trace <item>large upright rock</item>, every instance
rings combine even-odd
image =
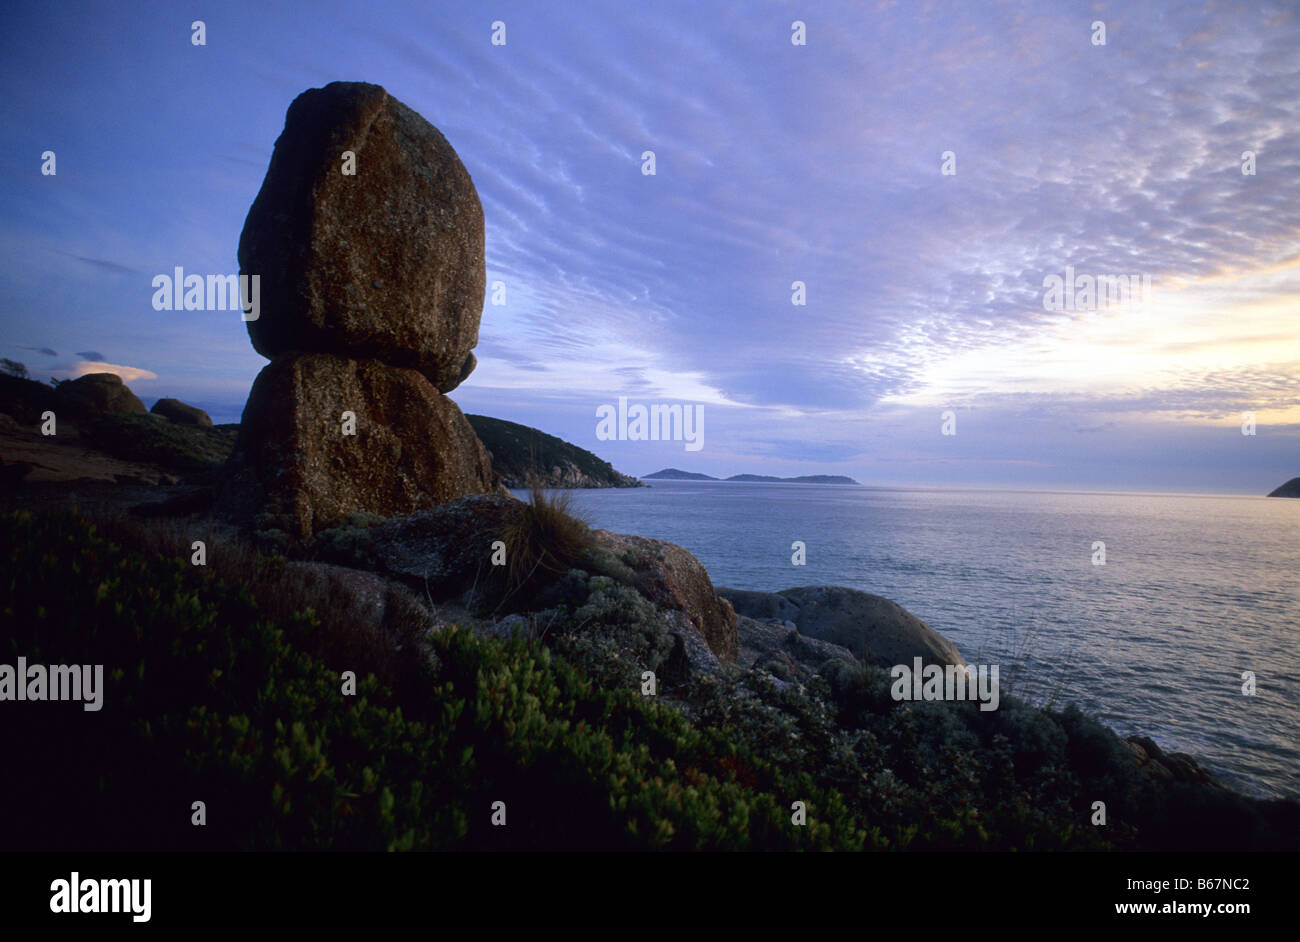
[[[260,275],[261,316],[246,324],[255,349],[270,359],[289,352],[325,352],[418,369],[443,393],[455,388],[472,368],[471,349],[476,345],[485,289],[484,224],[482,208],[469,174],[441,132],[378,85],[337,82],[301,93],[290,106],[261,189],[247,216],[238,251],[241,274]],[[344,153],[355,155],[355,175],[345,175]]]
[[[441,394],[457,386],[472,371],[485,283],[483,214],[473,183],[451,146],[436,128],[376,85],[334,83],[305,92],[292,103],[263,184],[245,222],[239,248],[241,274],[260,276],[260,317],[246,323],[255,349],[273,360],[256,379],[246,407],[222,503],[238,516],[254,515],[259,529],[279,529],[305,539],[358,511],[392,517],[409,514],[467,495],[496,492],[499,482],[486,451],[457,406]]]
[[[269,517],[262,525],[306,538],[357,511],[396,517],[432,507],[464,495],[497,491],[498,481],[487,453],[456,404],[440,394],[420,372],[367,359],[353,359],[324,354],[292,354],[273,361],[258,375],[246,404],[233,460],[239,470],[233,488],[248,488],[253,504]],[[352,414],[356,434],[348,434],[348,412]]]

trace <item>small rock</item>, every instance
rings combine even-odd
[[[204,411],[174,398],[162,398],[157,401],[150,411],[153,415],[161,416],[175,423],[209,428],[213,427],[213,423],[208,414]]]

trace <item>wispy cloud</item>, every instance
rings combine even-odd
[[[157,374],[146,369],[97,361],[79,361],[63,372],[71,378],[75,378],[94,373],[114,373],[127,383],[143,380],[154,380],[158,378]]]
[[[139,275],[143,273],[138,269],[106,259],[91,257],[69,253],[61,253],[100,270],[115,274]]]

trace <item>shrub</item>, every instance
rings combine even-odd
[[[1300,824],[1295,803],[1261,803],[1211,786],[1159,785],[1137,769],[1118,736],[1074,708],[1051,714],[1006,696],[991,714],[974,703],[895,703],[884,671],[864,665],[827,665],[805,685],[746,670],[699,682],[679,706],[641,695],[626,666],[663,656],[658,614],[626,584],[569,570],[542,593],[559,628],[547,641],[478,639],[456,628],[430,634],[418,604],[394,595],[381,626],[359,617],[331,580],[208,533],[208,567],[189,565],[190,526],[7,513],[0,516],[0,661],[105,665],[104,709],[90,714],[74,703],[5,703],[0,754],[23,758],[23,774],[0,776],[0,807],[20,809],[0,831],[4,847],[50,850],[247,849],[925,849],[1280,848]],[[190,804],[203,799],[220,827],[190,827]],[[1093,800],[1107,801],[1107,828],[1088,824]],[[508,827],[490,825],[494,801],[507,802]],[[791,826],[793,801],[808,807],[807,827]],[[339,689],[343,670],[358,674],[355,697]]]
[[[220,468],[233,451],[236,433],[234,429],[226,426],[210,428],[178,424],[163,420],[156,416],[119,413],[99,416],[90,423],[87,434],[95,446],[109,454],[124,460],[152,462],[165,468],[180,471],[212,471]]]
[[[32,760],[25,775],[3,777],[3,805],[24,808],[0,838],[7,846],[46,849],[349,849],[528,848],[823,849],[860,847],[863,834],[838,796],[817,786],[804,771],[784,771],[628,688],[605,689],[534,641],[484,641],[452,629],[430,638],[432,657],[420,659],[420,682],[394,688],[361,671],[355,697],[341,696],[336,638],[354,629],[308,607],[288,617],[270,614],[261,599],[278,585],[226,580],[179,557],[128,549],[81,517],[0,516],[7,568],[0,622],[6,652],[36,663],[105,664],[104,711],[84,714],[78,704],[9,704],[16,720],[0,729],[0,747]],[[220,828],[190,827],[190,803],[203,799]],[[809,826],[790,826],[791,795],[809,803]],[[506,800],[510,827],[490,826],[490,804]]]
[[[323,561],[365,569],[375,569],[378,563],[374,541],[369,529],[386,518],[369,512],[356,512],[348,515],[343,521],[316,534],[312,548],[315,555]]]
[[[582,570],[575,569],[538,595],[538,603],[547,606],[535,618],[547,627],[546,638],[551,646],[605,685],[639,689],[641,672],[645,670],[661,672],[673,651],[675,641],[663,616],[652,603],[631,587],[604,576],[593,576]]]
[[[29,375],[27,367],[22,363],[9,358],[0,358],[0,368],[5,374],[22,379],[28,379]]]

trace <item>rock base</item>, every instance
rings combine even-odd
[[[464,496],[498,491],[499,482],[487,453],[457,405],[442,395],[420,372],[371,360],[312,353],[281,356],[262,370],[250,391],[232,461],[234,474],[225,489],[222,503],[258,514],[257,529],[275,529],[306,539],[358,511],[390,517],[410,514]]]

